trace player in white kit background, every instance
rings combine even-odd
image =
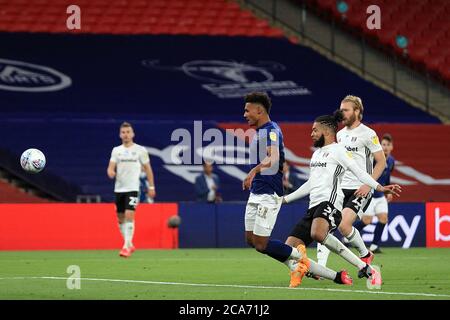
[[[363,117],[364,107],[360,97],[349,95],[342,100],[340,107],[343,115],[343,123],[345,127],[337,133],[337,142],[350,152],[359,168],[371,175],[374,180],[377,180],[383,172],[386,166],[386,159],[381,146],[376,132],[361,122]],[[342,219],[339,229],[340,233],[345,237],[349,244],[357,250],[361,259],[368,264],[372,262],[374,255],[366,247],[358,230],[352,226],[358,217],[360,219],[363,212],[367,210],[372,197],[372,188],[366,184],[363,184],[353,172],[347,171],[342,180],[341,186],[344,196],[344,203],[342,213]],[[325,266],[329,251],[318,245],[318,261]],[[374,159],[377,163],[373,168]]]
[[[119,255],[122,257],[129,257],[135,250],[132,240],[133,240],[135,225],[135,211],[139,201],[140,177],[141,170],[143,169],[147,176],[149,186],[148,195],[153,199],[156,195],[153,172],[150,163],[148,152],[144,147],[133,142],[134,136],[134,132],[131,124],[124,122],[120,127],[120,137],[122,141],[121,145],[113,148],[107,172],[108,177],[115,180],[115,185],[114,189],[115,195],[115,201],[120,231],[124,239],[124,243]]]
[[[327,115],[318,117],[313,124],[311,136],[314,142],[314,147],[318,148],[314,153],[310,162],[310,176],[307,182],[294,192],[284,197],[283,203],[289,203],[309,194],[309,208],[306,214],[296,225],[285,243],[293,247],[303,244],[307,246],[314,241],[321,243],[359,269],[358,278],[365,277],[375,281],[375,270],[371,268],[369,264],[361,260],[339,241],[332,233],[339,225],[341,221],[341,211],[343,207],[345,196],[341,188],[342,181],[348,171],[356,175],[361,182],[382,193],[399,195],[400,186],[394,185],[382,186],[366,172],[360,168],[353,158],[353,154],[345,149],[342,145],[336,143],[335,139],[339,121],[343,119],[341,111],[337,111],[333,116]],[[309,258],[308,261],[299,261],[298,264],[304,264],[307,270],[314,274],[334,281],[341,284],[351,284],[351,278],[349,279],[345,270],[337,273],[316,263]],[[297,272],[291,273],[291,287],[298,286],[305,273],[305,268],[297,268]],[[381,275],[378,275],[378,280],[381,284]]]

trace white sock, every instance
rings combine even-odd
[[[294,271],[295,270],[298,263],[296,260],[288,259],[283,263],[289,268],[290,271]]]
[[[333,280],[336,278],[337,272],[330,269],[318,263],[311,259],[309,259],[310,263],[310,266],[309,271],[313,274],[322,277],[326,279]]]
[[[125,222],[125,228],[124,226],[125,232],[125,236],[124,247],[126,248],[130,248],[132,245],[132,239],[134,231],[134,222],[132,221],[129,221]]]
[[[339,255],[351,264],[357,267],[359,270],[366,266],[366,264],[352,252],[333,235],[332,234],[328,234],[324,241],[321,243],[324,245],[329,249],[335,253]]]
[[[289,258],[289,260],[291,259],[298,260],[302,258],[302,254],[295,248],[293,246],[291,254]]]
[[[346,237],[350,244],[357,249],[358,252],[360,257],[364,257],[369,253],[361,236],[359,232],[356,228],[352,227],[352,230],[350,234]]]
[[[327,263],[328,257],[330,253],[330,250],[325,246],[319,243],[317,245],[317,261],[320,265],[325,267]]]
[[[135,246],[133,244],[134,233],[135,229],[135,222],[133,219],[132,224],[132,228],[130,242],[130,247],[131,247]]]
[[[125,224],[123,223],[119,223],[119,227],[121,234],[123,238],[124,240],[125,238],[125,228],[124,230]]]

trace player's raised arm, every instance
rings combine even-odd
[[[398,185],[391,185],[384,187],[379,184],[375,179],[362,169],[358,167],[357,163],[353,159],[351,153],[347,152],[342,148],[337,154],[337,161],[342,165],[353,173],[361,182],[378,191],[387,194],[392,194],[400,197],[401,187]]]
[[[283,203],[289,203],[298,199],[302,198],[306,196],[310,193],[310,183],[309,178],[307,181],[296,190],[288,195],[284,196],[283,199]]]

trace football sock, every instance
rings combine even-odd
[[[130,247],[131,247],[135,246],[133,244],[134,233],[135,229],[135,222],[133,219],[132,224],[130,243]]]
[[[374,233],[374,237],[372,243],[378,246],[379,242],[380,242],[383,231],[386,225],[386,224],[378,222],[376,225]]]
[[[279,261],[284,263],[291,255],[294,251],[293,249],[298,252],[296,249],[289,246],[278,240],[269,240],[267,244],[266,249],[262,253],[266,254],[275,259]]]
[[[329,254],[330,254],[330,250],[325,246],[319,243],[317,245],[317,260],[318,264],[323,265],[321,266],[326,266]]]
[[[363,230],[366,225],[367,224],[364,224],[362,220],[358,220],[354,225],[355,228],[360,232],[361,232],[362,228]]]
[[[294,271],[296,268],[298,262],[296,260],[288,259],[287,260],[283,262],[289,269],[290,271]]]
[[[314,261],[315,260],[308,259],[310,263],[309,271],[313,274],[330,280],[334,280],[336,277],[337,272],[334,271]]]
[[[123,238],[124,240],[125,238],[125,229],[124,231],[125,224],[123,223],[119,223],[119,227],[121,234]]]
[[[328,234],[324,241],[321,243],[324,245],[329,249],[340,256],[351,264],[357,267],[359,270],[366,266],[366,263],[364,262],[359,258],[352,252],[333,235],[332,234]]]
[[[358,230],[353,227],[352,226],[352,230],[350,234],[346,237],[350,244],[355,248],[356,248],[359,253],[359,257],[364,257],[368,255],[368,251],[364,243]]]
[[[131,247],[133,232],[134,234],[134,222],[132,221],[126,221],[125,224],[125,240],[124,247],[129,248]]]

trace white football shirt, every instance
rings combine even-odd
[[[149,163],[149,156],[147,151],[144,147],[134,143],[132,146],[128,147],[121,145],[113,148],[110,160],[111,161],[116,163],[116,175],[114,192],[124,192],[139,191],[140,181],[140,176],[142,165]]]
[[[345,147],[348,151],[352,153],[354,159],[359,167],[370,175],[373,173],[373,153],[377,152],[382,150],[378,137],[375,131],[361,123],[359,126],[353,129],[348,129],[346,126],[337,133],[337,140],[339,144]],[[357,189],[363,184],[352,172],[347,171],[343,178],[341,186],[344,189]]]
[[[336,143],[332,143],[315,151],[311,159],[310,166],[310,176],[307,182],[298,189],[285,197],[286,202],[290,202],[294,200],[302,197],[308,194],[310,199],[309,208],[314,207],[325,201],[332,203],[337,210],[342,210],[344,195],[341,189],[341,182],[346,171],[353,171],[358,174],[361,180],[375,189],[379,185],[371,176],[360,169],[353,159],[352,153],[347,151],[343,146]]]

